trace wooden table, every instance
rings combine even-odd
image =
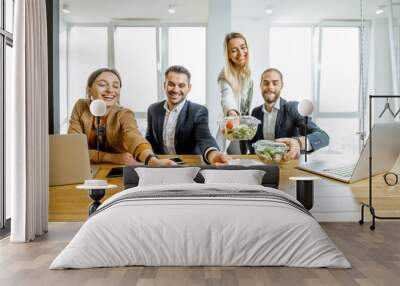
[[[315,182],[314,191],[315,202],[312,212],[317,219],[321,221],[358,221],[360,214],[360,202],[368,202],[368,179],[351,184],[347,184],[321,177],[321,179]],[[87,191],[76,189],[76,185],[64,185],[66,186],[49,187],[49,221],[85,221],[87,218],[87,210],[91,200],[88,196]],[[374,179],[374,205],[378,213],[382,215],[400,215],[400,186],[388,187],[386,186],[381,175],[377,175]],[[295,182],[289,180],[289,177],[298,176],[310,176],[310,173],[296,169],[297,161],[279,163],[280,171],[280,189],[295,196]],[[114,194],[123,190],[123,186],[122,177],[107,179],[110,184],[117,184],[117,188],[106,191],[105,199]],[[182,155],[178,156],[189,165],[200,165],[202,162],[200,156],[194,155]],[[117,165],[107,164],[102,164],[100,169],[96,175],[96,179],[104,179],[110,170]],[[238,155],[233,158],[257,159],[255,155]]]

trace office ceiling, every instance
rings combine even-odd
[[[208,18],[208,1],[222,1],[219,0],[102,0],[60,0],[60,9],[63,4],[67,4],[71,13],[67,14],[61,13],[62,19],[68,22],[79,23],[89,23],[116,21],[143,20],[158,20],[170,22],[195,23],[206,23]],[[359,19],[361,14],[360,11],[360,0],[248,0],[231,0],[233,9],[231,14],[237,17],[245,17],[257,20],[265,19],[269,17],[273,22],[292,23],[308,22],[312,23],[316,23],[323,19]],[[376,18],[387,17],[387,8],[384,6],[384,12],[378,16],[375,12],[378,7],[387,3],[387,0],[365,0],[364,12],[367,18]],[[168,13],[169,4],[175,7],[176,13],[172,14]],[[394,12],[400,16],[400,6],[395,6]],[[273,9],[271,14],[265,14],[266,7]],[[396,0],[392,2],[400,2]]]
[[[70,14],[61,13],[62,19],[68,22],[82,23],[87,22],[101,22],[118,21],[141,20],[159,20],[171,22],[183,22],[190,23],[197,22],[203,23],[207,22],[208,12],[208,0],[145,0],[60,0],[60,8],[62,8],[62,4],[68,4],[71,12]],[[168,13],[169,5],[174,5],[176,12],[175,14]]]

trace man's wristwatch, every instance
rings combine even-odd
[[[159,156],[158,156],[154,154],[149,154],[151,155],[148,155],[144,162],[145,165],[149,165],[148,164],[151,158],[155,158],[160,159]]]

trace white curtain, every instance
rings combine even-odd
[[[46,11],[45,0],[19,0],[15,2],[14,35],[14,57],[13,90],[11,98],[7,98],[6,125],[7,142],[6,140],[7,187],[11,188],[11,233],[10,242],[26,242],[30,241],[46,232],[48,228],[48,73]]]

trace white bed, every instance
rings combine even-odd
[[[51,264],[50,269],[106,267],[135,265],[156,266],[278,266],[350,268],[350,264],[341,252],[330,239],[318,223],[294,198],[276,189],[261,186],[232,184],[203,184],[193,183],[187,184],[148,186],[140,186],[128,189],[115,195],[102,204],[96,214],[88,219],[73,239]],[[200,196],[190,196],[197,192]]]

